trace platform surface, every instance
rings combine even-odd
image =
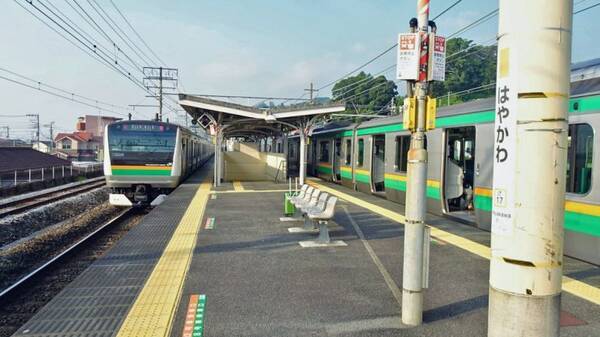
[[[288,232],[288,228],[302,223],[282,222],[283,192],[288,185],[269,182],[246,182],[226,183],[210,191],[202,190],[202,174],[199,173],[173,193],[165,203],[154,210],[107,254],[96,262],[44,308],[18,332],[17,336],[182,336],[195,331],[207,336],[486,336],[489,263],[489,233],[430,214],[427,221],[435,229],[431,250],[430,286],[425,295],[424,325],[415,329],[400,325],[403,239],[403,225],[397,221],[403,212],[402,206],[380,198],[359,193],[337,185],[315,180],[310,182],[340,198],[330,233],[332,240],[344,240],[348,247],[303,248],[297,242],[314,239],[317,234]],[[600,336],[600,268],[565,257],[565,276],[568,283],[562,297],[563,321],[561,336]],[[149,291],[176,279],[181,277],[181,288],[171,287],[168,299],[154,300],[159,294]],[[157,283],[157,272],[165,261],[180,261],[164,272],[166,281]],[[190,245],[189,237],[193,237],[195,245]],[[192,258],[183,264],[186,255]],[[177,274],[184,267],[186,272]]]

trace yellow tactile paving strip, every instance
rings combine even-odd
[[[239,181],[234,181],[233,184],[234,190],[237,191],[243,191],[245,190],[241,182]]]
[[[197,235],[200,229],[203,216],[210,192],[210,183],[205,182],[200,185],[160,258],[121,326],[117,336],[122,337],[141,337],[158,336],[163,337],[169,335],[174,314],[180,299],[185,277],[192,257]]]
[[[431,236],[436,239],[443,241],[474,254],[489,260],[491,256],[490,248],[486,246],[473,241],[428,225],[431,229]],[[403,224],[405,220],[404,216],[380,206],[375,205],[332,188],[325,186],[314,181],[308,181],[307,183],[319,188],[321,190],[331,194],[356,205],[363,207],[392,220]],[[600,288],[585,283],[563,275],[562,290],[591,302],[600,305]]]

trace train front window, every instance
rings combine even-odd
[[[591,186],[592,170],[593,144],[593,130],[591,126],[587,124],[573,124],[569,125],[567,170],[566,185],[566,191],[572,193],[585,194],[589,191]]]
[[[168,125],[139,123],[141,124],[117,124],[109,126],[108,133],[109,150],[112,164],[119,165],[128,165],[132,164],[143,165],[172,165],[176,138],[176,128]]]

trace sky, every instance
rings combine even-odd
[[[178,0],[112,0],[148,44],[168,66],[179,69],[180,90],[192,94],[211,94],[290,97],[300,97],[311,82],[318,88],[342,76],[394,44],[398,33],[407,31],[408,20],[416,15],[416,1],[399,0]],[[125,116],[129,105],[155,105],[156,101],[126,78],[75,47],[19,6],[18,2],[38,15],[43,15],[24,0],[4,0],[0,5],[0,67],[73,93],[122,107],[118,109],[104,106]],[[30,117],[2,117],[8,115],[39,114],[42,126],[55,121],[55,131],[72,131],[78,116],[89,114],[118,115],[49,95],[37,90],[20,86],[0,78],[0,138],[5,136],[5,125],[11,126],[11,137],[30,138],[32,134]],[[594,38],[600,30],[600,20],[593,20],[600,12],[599,6],[574,17],[572,62],[600,57],[600,46]],[[490,0],[464,0],[437,21],[439,35],[449,35],[498,7],[498,2]],[[124,56],[68,5],[74,0],[33,0],[34,4],[48,13],[44,5],[57,8],[98,42],[124,65]],[[481,43],[492,44],[497,32],[497,17],[460,36]],[[123,51],[142,66],[158,65],[141,61],[104,23],[89,5],[93,0],[76,0],[103,28]],[[151,55],[118,14],[109,0],[94,0],[147,54]],[[395,63],[396,52],[392,51],[366,67],[365,72],[377,73]],[[457,0],[431,0],[431,16],[436,15]],[[137,107],[133,113],[135,118],[147,118],[157,112],[155,107]],[[183,112],[169,112],[165,115],[172,120],[183,121]],[[576,9],[583,8],[598,1],[575,0]],[[318,96],[330,96],[331,87],[320,90]],[[42,127],[42,138],[49,137],[48,127]],[[0,70],[0,76],[16,78]],[[132,74],[141,81],[141,75],[132,70]],[[392,70],[384,75],[391,79],[394,74]],[[35,83],[19,79],[36,87]]]

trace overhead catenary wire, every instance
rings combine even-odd
[[[151,64],[153,63],[143,51],[133,43],[128,42],[130,39],[126,34],[122,33],[121,29],[101,6],[94,0],[87,0],[89,5],[98,15],[123,43],[142,61],[147,64]],[[140,53],[137,53],[139,49]],[[125,35],[125,37],[122,36]]]
[[[111,113],[122,116],[127,116],[126,114],[102,107],[98,105],[91,104],[84,101],[78,99],[53,92],[52,91],[31,85],[18,80],[13,79],[0,75],[0,79],[19,85],[43,92],[53,96],[61,98],[70,101],[74,102],[103,111]]]
[[[397,42],[382,52],[358,67],[349,72],[343,76],[322,86],[317,89],[319,91],[332,85],[345,78],[362,69],[381,57],[385,55],[392,50],[398,46]],[[454,3],[445,9],[432,20],[437,19],[445,14],[462,1],[463,0],[459,0]]]
[[[88,41],[92,41],[97,47],[103,49],[107,53],[111,52],[110,49],[103,45],[84,29],[74,21],[51,1],[47,1],[47,4],[50,6],[65,19],[82,34],[87,37]],[[116,53],[114,59],[116,63],[117,61],[126,63],[131,69],[136,67],[130,61],[125,58],[118,59]],[[75,8],[71,4],[68,0],[67,3],[75,11],[79,14]],[[85,20],[88,20],[84,17],[81,17]]]
[[[453,8],[461,2],[462,2],[462,0],[458,0],[451,5],[445,9],[440,13],[432,19],[430,20],[434,21],[438,19],[438,18],[442,16]]]
[[[581,13],[596,7],[599,6],[600,6],[600,2],[598,3],[597,3],[593,5],[591,5],[585,8],[578,10],[573,13],[574,15],[577,14]]]
[[[461,28],[455,32],[447,36],[447,39],[450,39],[466,32],[467,31],[472,29],[486,22],[497,15],[498,15],[499,11],[499,9],[497,8],[488,13],[471,23]]]
[[[77,42],[91,51],[88,55],[95,55],[92,57],[99,59],[98,61],[104,63],[131,81],[137,86],[151,95],[157,95],[152,92],[139,81],[132,76],[130,71],[124,68],[116,62],[114,64],[109,59],[112,57],[102,50],[98,50],[102,53],[97,53],[96,45],[97,41],[90,41],[84,38],[87,42],[82,41],[82,38],[75,36],[71,29],[80,36],[84,35],[73,28],[75,27],[68,24],[62,17],[51,10],[50,8],[40,1],[37,1],[47,10],[68,26],[71,30],[67,29],[39,7],[35,6],[32,1],[28,1],[29,4],[53,23],[65,32],[76,41],[75,42],[57,31],[44,20],[26,8],[16,0],[14,0],[16,3],[43,23],[71,43],[77,46]],[[77,1],[73,1],[84,13],[88,19],[92,21],[91,25],[96,27],[99,32],[118,48],[115,42],[102,29]],[[130,61],[136,65],[135,69],[142,73],[141,66],[135,61],[119,48],[119,49]],[[172,111],[176,110],[169,104],[165,104],[165,106]]]
[[[110,0],[111,4],[133,32],[144,45],[156,59],[157,60],[158,60],[160,64],[164,65],[166,64],[154,51],[142,37],[133,26],[116,5],[113,0]]]
[[[7,69],[0,66],[0,71],[3,71],[17,77],[31,82],[38,85],[38,87],[46,87],[53,90],[85,100],[117,109],[132,111],[131,107],[121,106],[117,105],[93,98],[92,98],[75,93],[71,91],[65,90],[57,87],[31,78],[13,71]]]

